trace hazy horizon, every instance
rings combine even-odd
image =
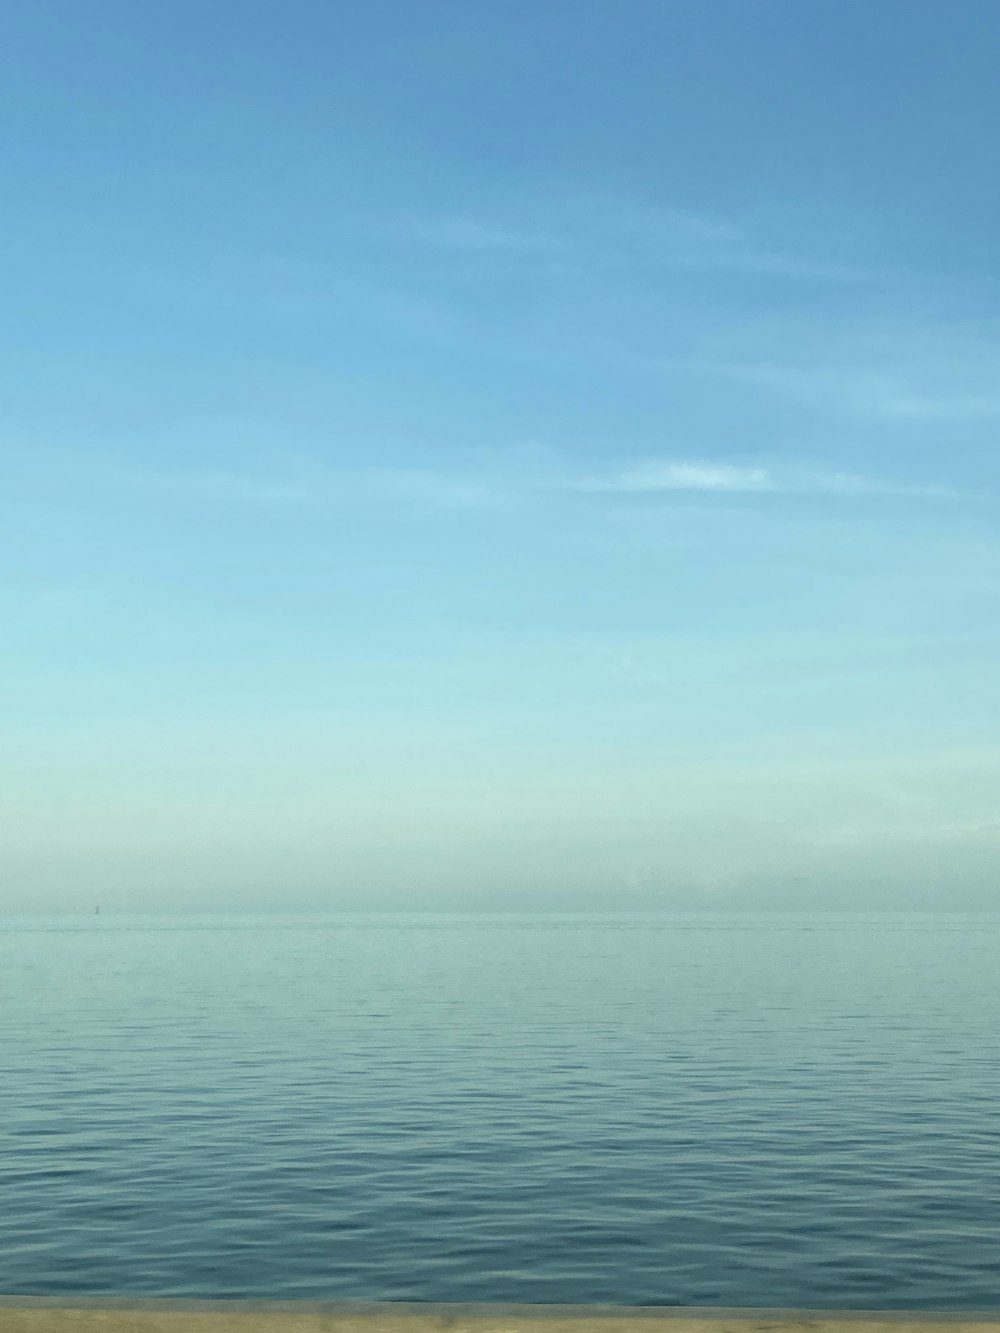
[[[41,903],[10,897],[0,908],[0,918],[36,917],[73,920],[139,918],[223,919],[234,916],[254,918],[299,918],[448,916],[653,917],[746,916],[832,916],[995,915],[1000,913],[993,876],[960,877],[905,884],[848,877],[827,884],[798,880],[744,881],[724,890],[654,886],[644,889],[582,889],[574,884],[560,893],[541,885],[520,891],[484,888],[481,882],[449,892],[428,885],[394,892],[337,888],[284,891],[282,903],[276,904],[274,890],[231,892],[228,899],[209,892],[189,893],[180,888],[155,896],[142,884],[97,895],[93,902],[71,891],[50,894]]]
[[[180,0],[166,7],[42,0],[7,10],[0,49],[8,174],[0,342],[5,360],[0,587],[3,608],[0,911],[184,911],[468,908],[645,904],[822,910],[1000,908],[1000,593],[997,205],[990,129],[1000,114],[1000,9],[990,2],[639,0],[618,9],[599,0],[322,4],[317,0]]]

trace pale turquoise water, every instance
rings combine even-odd
[[[1000,1309],[1000,919],[964,917],[375,917],[7,919],[0,927],[0,1292],[148,1294],[198,1296]]]

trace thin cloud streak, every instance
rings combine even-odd
[[[587,197],[552,205],[514,210],[516,219],[460,215],[414,220],[397,231],[417,244],[455,255],[503,255],[526,264],[558,255],[588,260],[588,267],[649,269],[665,265],[686,269],[703,269],[820,283],[856,283],[885,278],[848,263],[762,244],[755,236],[733,223],[680,208],[652,206],[621,199]]]
[[[735,466],[702,461],[649,460],[604,477],[591,478],[574,483],[574,489],[596,492],[630,494],[653,494],[672,491],[687,491],[751,493],[778,490],[772,475],[765,468]]]
[[[650,495],[680,491],[745,495],[765,493],[792,495],[875,495],[920,498],[954,498],[956,493],[946,488],[893,483],[852,473],[756,466],[737,466],[706,461],[647,460],[606,476],[589,478],[576,484],[576,489],[600,493]]]
[[[666,497],[672,494],[695,493],[704,496],[825,496],[829,499],[874,496],[932,500],[961,499],[963,494],[945,486],[911,484],[840,471],[759,465],[737,465],[709,459],[660,457],[642,459],[600,472],[585,473],[567,467],[467,470],[408,467],[361,468],[319,472],[296,480],[217,473],[128,477],[123,480],[146,489],[202,496],[218,501],[284,505],[348,498],[359,503],[397,502],[449,509],[499,509],[556,496],[587,495],[595,498]]]
[[[992,392],[963,393],[944,390],[937,392],[914,388],[912,375],[901,373],[880,373],[853,367],[818,368],[782,361],[760,362],[690,357],[661,359],[659,368],[670,373],[687,373],[717,377],[763,388],[811,407],[845,410],[852,415],[892,421],[897,420],[961,423],[1000,417],[1000,394]]]

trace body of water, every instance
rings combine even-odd
[[[328,917],[9,919],[0,926],[0,1293],[222,1297],[960,1309],[1000,1309],[1000,918],[932,916],[371,916]]]

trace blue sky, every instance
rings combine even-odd
[[[994,130],[1000,116],[1000,10],[992,1],[816,0],[544,0],[370,0],[365,4],[23,0],[0,18],[0,89],[5,183],[0,330],[3,376],[0,598],[3,604],[0,908],[72,911],[98,897],[111,909],[775,902],[812,906],[992,903],[1000,835],[998,260]]]

